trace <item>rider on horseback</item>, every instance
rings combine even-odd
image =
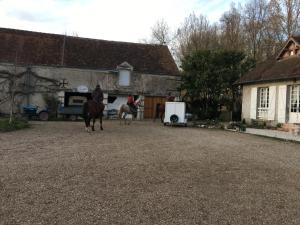
[[[130,108],[130,109],[134,114],[137,110],[137,108],[135,104],[134,103],[134,97],[130,94],[127,99],[127,104]]]
[[[85,121],[87,131],[89,131],[90,124],[91,118],[93,121],[92,129],[94,132],[94,126],[96,118],[99,118],[100,120],[100,129],[103,130],[102,123],[103,111],[105,107],[103,103],[103,93],[101,89],[99,83],[96,87],[96,88],[92,93],[91,98],[92,96],[92,100],[88,100],[88,101],[84,103],[83,108],[83,117]]]
[[[102,103],[103,101],[103,93],[101,89],[99,84],[97,84],[96,87],[97,88],[93,91],[92,96],[93,101],[95,101],[97,103]]]

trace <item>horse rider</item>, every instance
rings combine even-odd
[[[98,85],[97,83],[96,88],[92,93],[92,97],[93,101],[96,101],[94,102],[101,104],[99,103],[103,103],[103,97],[104,99],[103,94],[103,93],[101,88],[99,84]]]
[[[137,109],[134,103],[134,97],[130,94],[127,99],[127,105],[131,108],[129,109],[133,112],[136,112],[137,110]]]

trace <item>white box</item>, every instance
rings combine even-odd
[[[186,106],[185,102],[166,102],[165,105],[165,111],[164,124],[185,124],[187,123],[187,119],[185,118]]]

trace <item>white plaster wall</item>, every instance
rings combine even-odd
[[[250,116],[251,99],[251,90],[252,86],[243,86],[243,90],[242,103],[242,119],[245,119],[247,123],[251,121]]]
[[[251,121],[250,114],[251,93],[251,89],[254,87],[258,87],[257,88],[261,87],[265,87],[276,86],[276,99],[275,118],[274,122],[276,123],[277,122],[278,112],[278,96],[279,98],[278,92],[279,86],[284,85],[300,85],[300,81],[299,80],[294,82],[293,81],[279,82],[272,82],[264,83],[249,85],[243,85],[242,108],[242,119],[245,119],[248,123]]]

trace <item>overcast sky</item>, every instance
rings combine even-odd
[[[20,29],[61,34],[67,33],[68,34],[76,33],[82,37],[121,41],[138,42],[142,39],[150,37],[151,32],[151,28],[157,20],[164,19],[172,29],[178,28],[187,16],[193,12],[197,15],[201,13],[207,16],[210,21],[218,21],[223,12],[229,9],[232,0],[0,0],[0,27]],[[246,1],[244,0],[239,0],[234,3]]]

